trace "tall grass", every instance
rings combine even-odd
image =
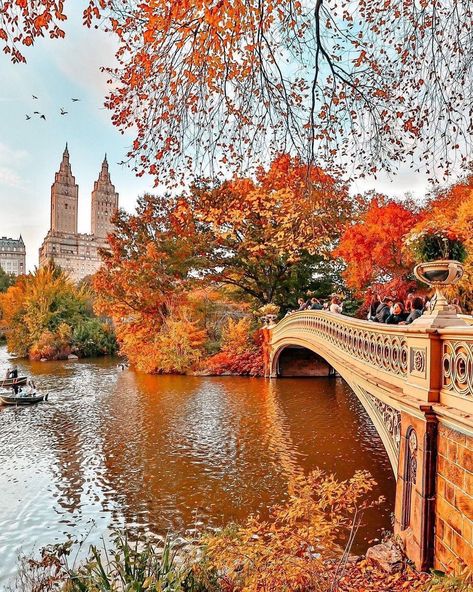
[[[39,559],[22,557],[16,581],[9,587],[9,592],[51,592],[57,590],[68,592],[145,592],[204,592],[212,588],[196,581],[190,559],[179,554],[172,541],[168,540],[160,547],[150,542],[131,541],[127,533],[117,532],[113,537],[111,543],[100,548],[92,545],[85,560],[77,561],[77,552],[73,558],[74,547],[72,541],[59,545],[48,546],[42,550]]]

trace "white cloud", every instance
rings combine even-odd
[[[28,155],[27,150],[22,150],[14,149],[5,144],[0,142],[0,185],[1,185],[11,188],[24,188],[27,184],[21,176],[18,170],[22,165]]]
[[[25,184],[22,178],[14,171],[10,169],[0,166],[0,185],[3,185],[7,187],[13,188],[17,188],[24,187]]]
[[[102,31],[83,27],[76,27],[66,33],[66,37],[61,46],[61,51],[56,51],[51,45],[50,56],[62,73],[72,82],[80,86],[102,104],[109,89],[107,82],[109,76],[101,71],[101,67],[116,66],[115,53],[117,45],[113,38]]]
[[[28,152],[23,149],[14,149],[4,143],[0,142],[0,165],[16,165],[20,163],[28,156]]]

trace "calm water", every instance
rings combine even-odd
[[[356,469],[369,469],[379,484],[376,494],[387,497],[383,507],[366,516],[367,525],[356,544],[358,552],[384,528],[389,528],[394,496],[394,480],[384,447],[352,391],[339,379],[282,379],[278,381],[232,377],[212,378],[169,376],[154,377],[116,370],[116,360],[104,359],[88,361],[36,363],[16,361],[21,373],[33,374],[42,391],[51,393],[49,402],[29,408],[0,408],[0,587],[14,574],[17,553],[64,540],[68,533],[78,537],[90,531],[88,541],[95,542],[113,526],[126,525],[157,534],[171,530],[183,532],[197,523],[218,526],[230,520],[242,520],[255,511],[265,512],[268,506],[284,499],[289,475],[300,467],[307,471],[318,466],[334,472],[340,478],[350,477]],[[0,348],[0,376],[9,364],[5,348]]]

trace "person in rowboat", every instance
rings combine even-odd
[[[10,372],[10,374],[9,378],[14,379],[17,379],[18,377],[18,370],[16,366],[14,366]],[[18,390],[19,388],[15,380],[13,382],[13,390],[16,396],[17,393],[18,395]]]
[[[27,391],[26,391],[28,396],[32,396],[36,395],[36,386],[33,380],[31,379],[30,378],[27,382]]]

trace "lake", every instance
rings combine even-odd
[[[375,495],[383,495],[387,500],[378,508],[367,512],[354,549],[361,553],[385,528],[390,529],[395,493],[395,481],[386,452],[376,430],[352,391],[340,378],[288,378],[275,380],[235,377],[150,376],[119,369],[115,358],[43,363],[9,359],[4,346],[0,350],[0,376],[12,362],[18,365],[20,375],[32,375],[41,391],[50,393],[49,401],[29,408],[0,407],[0,583],[2,587],[15,572],[18,552],[30,552],[45,545],[63,541],[67,535],[86,536],[91,544],[108,535],[111,528],[127,525],[138,532],[162,534],[207,526],[219,527],[230,521],[243,521],[253,512],[267,513],[268,507],[285,499],[289,477],[297,470],[309,471],[319,466],[345,480],[358,469],[368,469],[378,483]]]

